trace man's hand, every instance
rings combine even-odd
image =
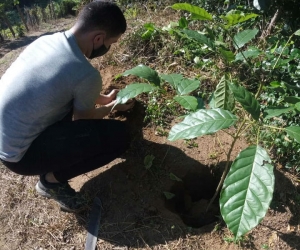
[[[117,104],[114,108],[113,110],[122,111],[126,111],[130,109],[134,106],[135,100],[133,99],[128,100],[125,104]],[[108,107],[112,108],[115,104],[116,101],[115,100],[113,101],[107,105],[104,106]]]
[[[108,105],[109,104],[114,100],[116,99],[117,93],[120,91],[116,89],[113,89],[110,93],[106,95],[100,94],[96,101],[96,104],[104,105]]]

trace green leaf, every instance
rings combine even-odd
[[[294,31],[294,35],[300,36],[300,29],[295,32]]]
[[[286,88],[291,89],[293,89],[297,91],[300,91],[300,87],[285,83],[284,81],[283,84]]]
[[[195,40],[196,41],[200,43],[202,43],[208,46],[209,48],[214,49],[215,49],[215,45],[213,41],[209,38],[204,35],[199,33],[199,32],[193,30],[185,29],[182,31],[190,38]]]
[[[235,98],[243,107],[248,113],[250,113],[253,118],[253,119],[258,120],[260,115],[260,105],[253,95],[247,90],[242,86],[234,84],[230,84],[229,86],[233,93]]]
[[[210,110],[200,110],[196,112],[185,117],[185,118],[182,122],[177,124],[171,128],[168,139],[171,141],[174,141],[180,139],[190,139],[207,134],[210,134],[222,129],[227,128],[233,125],[237,121],[237,117],[230,112],[226,110],[220,109],[212,109]]]
[[[189,110],[196,110],[198,106],[198,101],[196,97],[190,96],[178,96],[174,97],[175,98],[173,99],[186,109]]]
[[[300,111],[300,102],[299,102],[295,104],[295,107],[297,111]]]
[[[292,107],[267,107],[269,108],[264,111],[264,116],[265,114],[267,115],[263,117],[266,119],[271,119],[269,118],[280,116],[280,115],[288,112],[295,109],[293,108],[295,107],[290,106]]]
[[[146,157],[144,159],[144,165],[146,169],[150,169],[153,163],[153,160],[156,158],[152,155],[146,155]]]
[[[300,127],[298,126],[289,126],[291,127],[286,127],[285,130],[289,136],[293,138],[299,143],[300,143]]]
[[[176,10],[184,10],[189,12],[192,14],[192,18],[198,20],[212,20],[212,15],[208,13],[205,9],[197,7],[198,6],[191,5],[187,3],[177,3],[173,5],[172,4],[172,8]]]
[[[243,235],[260,223],[260,222],[264,217],[268,209],[273,196],[274,186],[274,179],[273,166],[270,164],[271,160],[266,151],[259,146],[252,145],[241,152],[234,161],[224,182],[220,197],[220,207],[222,216],[228,227],[237,238]]]
[[[195,79],[191,79],[183,78],[178,84],[176,81],[175,87],[177,91],[178,94],[181,95],[189,94],[191,92],[199,88],[200,84],[200,80]]]
[[[228,28],[235,25],[236,24],[249,20],[249,19],[257,17],[258,15],[253,13],[247,14],[241,13],[235,14],[237,13],[230,13],[225,16],[221,16],[221,18],[227,22],[226,28]]]
[[[168,192],[163,192],[163,193],[167,200],[169,200],[173,198],[174,196],[175,198],[175,194]]]
[[[243,52],[239,52],[235,57],[235,61],[239,61],[237,60],[243,61],[248,58],[255,58],[261,54],[261,51],[256,48],[252,48],[248,50]]]
[[[181,179],[174,174],[172,173],[171,172],[169,176],[170,178],[170,179],[175,181],[182,182],[182,179]]]
[[[175,89],[178,83],[180,83],[180,82],[183,78],[184,77],[180,74],[161,74],[160,76],[162,80],[166,81],[167,82]]]
[[[235,103],[234,96],[230,88],[229,87],[229,83],[225,76],[223,76],[217,86],[215,91],[214,92],[214,107],[216,108],[220,108],[231,111],[233,110]]]
[[[146,83],[133,83],[129,85],[128,85],[123,89],[118,92],[116,100],[116,104],[122,104],[126,103],[129,99],[133,98],[142,93],[146,93],[154,90],[158,88],[156,87]]]
[[[180,18],[178,23],[180,28],[184,29],[188,27],[188,22],[186,18],[184,17],[182,17]]]
[[[152,31],[156,30],[155,29],[155,27],[153,23],[147,23],[145,24],[144,25],[144,26],[147,30]]]
[[[284,98],[284,102],[285,100],[286,102],[291,104],[295,104],[299,102],[300,102],[300,97],[292,96],[288,96]]]
[[[157,72],[154,70],[144,65],[138,65],[138,66],[133,68],[129,70],[126,70],[123,74],[123,76],[134,75],[143,78],[147,80],[151,83],[155,84],[156,86],[160,86],[160,79]]]
[[[205,103],[203,99],[199,97],[196,97],[198,103],[197,108],[198,109],[205,109]]]
[[[255,37],[259,30],[257,29],[251,29],[253,30],[247,29],[249,30],[245,30],[241,32],[240,32],[234,36],[234,47],[237,49],[241,48],[247,43],[253,39]]]
[[[281,83],[278,81],[274,81],[270,82],[271,89],[272,88],[277,88],[282,87]]]
[[[200,81],[196,79],[192,79],[182,78],[184,77],[180,74],[172,74],[164,75],[166,74],[161,74],[160,76],[162,80],[166,81],[176,90],[179,95],[184,95],[189,93],[193,91],[199,87],[200,83]]]
[[[219,48],[219,50],[221,54],[228,62],[232,62],[235,58],[235,56],[232,51],[223,49],[221,48]]]

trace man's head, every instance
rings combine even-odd
[[[93,48],[87,48],[88,51],[85,53],[87,57],[92,58],[102,55],[107,52],[111,44],[117,41],[120,37],[126,30],[126,20],[122,12],[118,6],[112,2],[106,1],[100,0],[102,1],[95,1],[85,5],[79,14],[76,24],[76,31],[82,36],[86,36],[86,40],[91,42]]]

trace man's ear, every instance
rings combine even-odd
[[[104,31],[100,31],[94,38],[94,43],[100,43],[100,42],[104,43],[104,39],[106,35],[106,32]]]

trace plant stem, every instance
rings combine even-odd
[[[284,128],[281,128],[273,126],[263,124],[264,127],[266,127],[279,130],[284,130]]]
[[[216,191],[214,195],[210,201],[206,209],[206,213],[207,212],[217,196],[224,182],[226,176],[228,172],[229,168],[230,159],[232,151],[237,140],[238,139],[242,129],[247,120],[245,119],[244,119],[241,124],[239,128],[233,138],[233,142],[232,140],[231,146],[227,154],[226,165],[219,183],[217,187]]]
[[[276,62],[273,67],[272,72],[272,74],[277,65],[279,60],[281,57],[285,49],[292,38],[294,34],[292,34],[289,38],[286,44],[284,45],[283,49],[282,49],[280,54],[276,61]]]

